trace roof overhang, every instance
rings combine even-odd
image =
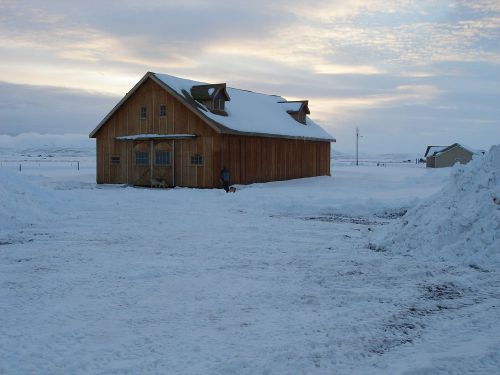
[[[297,136],[285,135],[266,133],[258,133],[248,132],[234,131],[230,131],[222,133],[225,134],[232,135],[247,136],[251,136],[269,138],[291,139],[295,140],[312,141],[332,142],[336,143],[336,138],[321,138],[311,137]]]
[[[435,153],[432,155],[437,157],[446,153],[456,148],[459,148],[471,154],[471,155],[478,154],[478,152],[476,152],[458,143],[455,143]]]
[[[426,153],[425,151],[424,157],[432,156],[441,151],[447,148],[449,146],[427,146]],[[439,148],[439,150],[437,151],[433,151],[432,154],[429,154],[429,152],[434,148]]]
[[[197,138],[197,134],[139,134],[136,135],[120,136],[114,138],[118,140],[129,141],[135,141],[156,140],[164,140],[187,139]]]

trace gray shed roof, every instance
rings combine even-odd
[[[427,148],[424,156],[426,157],[428,156],[432,156],[438,152],[439,152],[448,147],[449,146],[427,146]]]

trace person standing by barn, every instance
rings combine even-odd
[[[227,194],[228,191],[229,192],[230,177],[230,173],[228,169],[224,166],[223,167],[220,173],[220,179],[223,184],[223,187]]]

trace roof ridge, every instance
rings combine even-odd
[[[169,74],[158,72],[150,72],[155,75],[160,74],[158,75],[163,75],[182,80],[190,82],[197,83],[196,87],[197,86],[205,86],[205,85],[209,86],[222,84],[226,84],[226,89],[229,89],[241,91],[262,95],[269,96],[286,99],[281,96],[282,95],[274,94],[269,94],[252,90],[239,88],[231,86],[228,86],[227,83],[216,83],[214,84],[200,81],[196,81],[191,79],[177,76]]]
[[[227,88],[240,91],[248,92],[250,93],[262,95],[275,97],[282,98],[284,98],[280,95],[274,94],[268,94],[251,90],[238,88],[233,87],[229,86],[227,86]]]

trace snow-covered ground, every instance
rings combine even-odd
[[[405,211],[419,219],[419,206],[429,209],[428,198],[446,186],[454,169],[428,169],[414,163],[354,166],[333,161],[332,176],[243,186],[233,195],[214,189],[202,190],[179,188],[170,190],[135,188],[116,185],[95,185],[94,158],[79,154],[73,159],[66,149],[63,154],[54,154],[49,162],[24,162],[20,173],[17,160],[36,160],[38,155],[10,155],[0,169],[0,374],[404,374],[498,373],[500,366],[500,292],[499,263],[468,263],[464,257],[430,257],[428,251],[397,251],[396,235]],[[430,239],[422,237],[422,248]],[[412,244],[418,236],[411,232]]]

